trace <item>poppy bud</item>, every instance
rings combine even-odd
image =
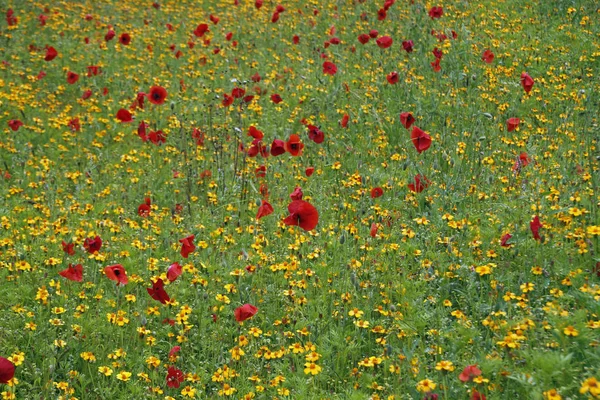
[[[395,305],[393,304],[391,304],[390,307],[390,311],[395,312],[397,311],[395,310],[397,310]]]
[[[345,243],[346,237],[345,239],[345,234],[342,234],[339,239],[339,243],[343,245]]]
[[[262,203],[260,199],[256,199],[255,203],[256,205],[256,206],[260,207],[261,203]]]
[[[171,110],[173,111],[175,108],[175,103],[173,102],[171,102],[170,105]]]

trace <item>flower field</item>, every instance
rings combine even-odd
[[[0,365],[1,399],[501,399],[600,399],[600,7],[592,0],[516,1],[320,0],[124,1],[5,1],[0,2]]]

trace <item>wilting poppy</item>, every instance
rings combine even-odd
[[[171,388],[179,388],[181,383],[184,382],[185,378],[185,374],[180,370],[173,366],[171,366],[168,368],[166,380],[167,382],[167,386]]]
[[[304,149],[304,144],[300,141],[300,137],[295,134],[291,134],[287,142],[285,144],[285,150],[291,154],[293,156],[298,156],[302,155],[303,147]]]
[[[510,132],[514,131],[519,125],[520,123],[520,119],[515,117],[511,118],[509,118],[506,123],[507,125],[507,131]]]
[[[467,382],[478,376],[480,376],[482,372],[481,371],[477,366],[478,365],[467,365],[463,370],[459,376],[459,379],[463,382]]]
[[[372,188],[370,196],[372,197],[370,198],[377,198],[382,196],[383,194],[383,189],[380,187],[374,187],[376,188]]]
[[[443,59],[443,54],[442,50],[435,47],[432,51],[432,53],[437,60],[438,58],[441,62],[442,57]]]
[[[106,42],[110,41],[111,40],[116,36],[116,32],[114,30],[110,29],[109,29],[104,38]]]
[[[371,37],[367,34],[362,34],[358,36],[358,41],[363,45],[369,42],[370,38]]]
[[[372,223],[370,230],[370,236],[374,238],[377,235],[378,227],[377,223]]]
[[[8,123],[9,128],[13,131],[18,131],[21,126],[23,126],[23,122],[22,122],[19,120],[9,120]]]
[[[324,133],[317,127],[313,125],[308,125],[307,127],[309,131],[308,132],[309,139],[313,141],[318,144],[322,143],[324,140]]]
[[[258,210],[256,217],[256,219],[260,219],[273,213],[275,211],[274,210],[270,203],[265,200],[261,200],[261,204]]]
[[[295,187],[295,188],[291,194],[290,195],[291,200],[302,200],[303,196],[303,192],[301,188],[299,187]]]
[[[63,252],[64,252],[69,255],[75,255],[74,244],[75,243],[67,243],[64,241],[62,241],[62,246]]]
[[[333,63],[329,61],[325,61],[323,64],[323,73],[329,75],[334,76],[337,72],[337,66]]]
[[[475,389],[473,389],[471,395],[470,400],[487,400],[487,398],[485,394],[479,392]]]
[[[157,86],[152,86],[147,96],[150,102],[154,104],[159,105],[164,103],[167,96],[167,91],[163,87]]]
[[[144,203],[143,203],[139,206],[137,211],[139,216],[146,217],[148,217],[150,213],[151,209],[151,199],[148,197],[146,197]]]
[[[319,216],[318,212],[314,206],[307,202],[302,200],[293,200],[288,206],[288,210],[290,215],[285,218],[283,222],[287,225],[298,226],[307,231],[314,229],[317,225]]]
[[[399,79],[398,74],[396,71],[393,71],[386,76],[386,80],[391,84],[395,84],[397,83]]]
[[[193,252],[196,248],[196,247],[193,242],[195,235],[191,235],[183,239],[180,239],[179,242],[182,243],[181,254],[183,258],[188,258],[189,254]]]
[[[255,169],[255,176],[259,178],[262,178],[266,176],[266,167],[265,165],[261,165]],[[263,148],[265,147],[264,145]],[[266,152],[266,149],[265,150]]]
[[[133,121],[132,114],[127,110],[122,108],[120,109],[119,109],[116,115],[116,118],[120,120],[121,122],[126,123],[131,122]]]
[[[270,96],[272,102],[276,104],[278,104],[282,102],[283,100],[279,94],[274,94]]]
[[[526,93],[529,93],[534,85],[534,81],[532,77],[525,72],[523,72],[521,76],[521,83]]]
[[[435,72],[439,72],[441,70],[440,59],[441,58],[436,58],[435,61],[434,61],[430,63],[434,71]]]
[[[236,321],[241,322],[242,322],[252,317],[257,313],[258,309],[258,308],[250,304],[243,304],[245,305],[239,307],[235,309],[234,314]]]
[[[512,244],[508,243],[508,242],[512,237],[512,236],[509,232],[501,237],[501,246],[504,247],[508,248],[511,247]]]
[[[56,58],[58,54],[55,48],[51,46],[46,46],[46,53],[44,59],[46,61],[51,61],[55,58]]]
[[[175,262],[168,267],[167,272],[167,279],[171,282],[175,281],[182,273],[183,271],[182,267],[179,263]]]
[[[77,264],[75,265],[69,264],[69,265],[66,269],[59,272],[59,274],[69,280],[80,282],[83,280],[83,268],[81,264]]]
[[[376,42],[378,46],[379,47],[383,49],[389,48],[393,43],[393,39],[391,37],[387,36],[383,36],[378,38],[377,38]]]
[[[252,81],[256,83],[260,82],[261,81],[261,77],[259,73],[255,73],[251,78]]]
[[[83,246],[86,250],[87,251],[92,254],[100,250],[100,249],[102,245],[102,241],[100,237],[96,236],[95,238],[86,238],[84,241]]]
[[[539,216],[536,215],[530,223],[530,228],[534,237],[535,240],[541,240],[539,233],[540,228],[544,226],[540,222]]]
[[[413,113],[408,112],[404,112],[400,114],[400,120],[402,125],[408,130],[415,121],[415,119],[412,114]]]
[[[413,192],[419,193],[421,192],[428,187],[431,183],[428,178],[419,174],[417,174],[414,178],[414,183],[410,183],[407,185],[409,189]]]
[[[67,81],[69,84],[73,84],[77,82],[79,78],[79,75],[73,72],[69,71],[67,74]]]
[[[408,53],[412,52],[413,50],[414,44],[412,40],[406,40],[408,41],[403,41],[402,44],[403,49]]]
[[[122,33],[119,38],[119,42],[123,45],[129,45],[131,42],[131,36],[127,33]]]
[[[286,143],[282,140],[278,139],[274,139],[271,145],[271,147],[270,152],[272,156],[277,156],[285,153],[286,151]]]
[[[157,130],[159,131],[151,131],[148,135],[148,140],[152,142],[153,144],[158,145],[159,145],[166,142],[166,136],[165,136],[163,131],[161,130]]]
[[[485,50],[482,55],[482,60],[487,63],[489,64],[493,62],[494,58],[495,57],[493,52],[492,51],[488,49],[489,50]]]
[[[195,30],[193,32],[196,37],[201,37],[208,31],[209,31],[208,25],[204,23],[200,24],[199,24]]]
[[[15,372],[15,367],[13,363],[7,359],[2,357],[0,357],[0,384],[6,384],[13,379]]]
[[[438,6],[433,6],[435,7],[431,7],[428,13],[429,15],[432,19],[441,18],[441,17],[443,14],[443,8]]]
[[[111,280],[115,281],[119,284],[124,285],[128,283],[128,278],[125,270],[122,265],[118,264],[108,266],[104,268],[104,272],[107,277]]]
[[[340,122],[341,127],[346,128],[347,128],[349,120],[349,115],[345,113]]]
[[[88,89],[84,91],[81,97],[82,100],[86,100],[90,98],[92,95],[92,91]]]
[[[14,15],[14,11],[10,8],[9,8],[6,13],[6,19],[8,26],[16,26],[18,22],[18,18]]]
[[[88,66],[87,69],[87,76],[89,77],[93,76],[97,76],[101,71],[99,66]]]
[[[429,148],[431,144],[431,137],[425,132],[419,128],[415,126],[412,130],[411,135],[411,139],[418,153],[421,153]]]
[[[147,291],[152,298],[158,301],[163,304],[165,304],[170,301],[170,297],[164,289],[164,282],[160,278],[155,282],[153,283],[152,288],[147,288]]]

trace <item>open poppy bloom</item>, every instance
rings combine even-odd
[[[425,132],[419,128],[415,126],[412,130],[411,135],[411,139],[418,153],[421,153],[429,148],[431,144],[431,137]]]
[[[74,247],[74,243],[67,243],[64,241],[62,241],[62,248],[65,253],[72,256],[73,255],[75,254]]]
[[[132,122],[133,121],[132,114],[127,110],[122,108],[117,112],[116,117],[117,119],[124,123]]]
[[[391,37],[387,36],[383,36],[376,39],[377,46],[383,49],[387,49],[388,48],[393,44],[393,40]]]
[[[117,282],[117,284],[126,285],[128,282],[128,278],[125,270],[121,264],[115,264],[115,265],[104,267],[104,273],[109,279]]]
[[[171,388],[179,388],[181,383],[185,380],[185,374],[180,370],[172,366],[168,368],[166,380],[167,382],[167,386]]]
[[[323,73],[329,75],[334,76],[337,72],[337,67],[334,63],[329,61],[325,61],[323,64]]]
[[[308,178],[309,177],[313,174],[315,169],[313,168],[315,167],[307,167],[305,170],[305,174]]]
[[[501,237],[501,246],[507,248],[511,247],[512,244],[507,242],[512,238],[512,235],[509,233],[507,233]]]
[[[157,105],[160,105],[164,103],[167,96],[167,91],[163,87],[157,86],[152,86],[147,96],[150,102]]]
[[[541,238],[539,234],[539,229],[543,226],[540,221],[539,216],[536,215],[532,221],[530,223],[530,228],[534,237],[535,240],[541,240]]]
[[[100,237],[96,236],[95,238],[86,238],[84,241],[83,246],[88,252],[92,254],[100,250],[100,249],[102,245],[102,241]]]
[[[46,53],[44,59],[46,61],[51,61],[55,58],[56,58],[58,54],[55,48],[51,46],[46,46]]]
[[[515,117],[511,118],[509,118],[506,123],[507,125],[507,131],[510,132],[514,131],[519,125],[520,123],[520,119]]]
[[[7,359],[2,357],[0,357],[0,384],[6,384],[13,379],[15,372],[15,367],[13,363]]]
[[[529,93],[534,85],[534,81],[532,77],[525,72],[523,72],[521,76],[521,83],[526,93]]]
[[[430,180],[424,176],[417,174],[414,178],[414,183],[410,183],[407,185],[409,189],[413,192],[418,193],[420,193],[425,189],[431,184]]]
[[[252,126],[250,126],[248,132],[248,136],[250,136],[254,138],[255,139],[263,139],[264,135],[262,131],[258,130],[256,127]]]
[[[435,73],[441,71],[440,58],[436,58],[435,61],[434,61],[430,63]]]
[[[412,114],[413,113],[408,112],[404,112],[400,114],[400,120],[403,126],[408,130],[415,121],[415,119]]]
[[[137,211],[139,216],[144,217],[148,217],[150,213],[151,209],[151,199],[147,196],[144,203],[143,203],[139,206]]]
[[[171,282],[175,281],[182,273],[183,271],[182,267],[179,263],[175,262],[168,267],[167,272],[167,279]]]
[[[188,258],[189,254],[193,252],[196,248],[196,247],[193,242],[195,235],[191,235],[183,239],[180,239],[179,242],[182,243],[181,254],[183,258]]]
[[[119,38],[119,42],[123,45],[129,45],[131,42],[131,36],[127,33],[122,33]]]
[[[250,304],[243,304],[245,305],[239,307],[235,309],[234,314],[236,321],[241,322],[242,322],[252,317],[257,313],[258,309],[258,308]]]
[[[201,37],[209,30],[207,24],[203,23],[204,24],[199,24],[195,30],[193,32],[196,37]]]
[[[83,277],[83,268],[81,264],[77,264],[75,265],[69,264],[68,268],[59,272],[59,274],[69,280],[80,282],[82,281]]]
[[[283,100],[279,94],[274,94],[270,96],[272,102],[276,104],[278,104],[282,102]]]
[[[116,36],[116,32],[114,30],[110,29],[109,29],[104,38],[106,42],[110,41],[111,40]]]
[[[441,17],[443,14],[443,8],[438,6],[433,6],[435,7],[431,7],[428,13],[429,15],[432,19],[441,18]]]
[[[73,72],[69,71],[67,74],[67,81],[69,84],[73,84],[77,82],[79,78],[79,75]]]
[[[291,200],[302,200],[303,196],[303,192],[301,188],[296,186],[294,190],[290,195]]]
[[[309,129],[308,134],[309,138],[313,141],[318,144],[322,143],[324,140],[324,133],[317,127],[313,125],[308,125],[307,128]]]
[[[462,382],[466,382],[470,381],[474,378],[481,375],[481,370],[476,366],[478,365],[467,365],[463,370],[459,376],[459,378]]]
[[[273,213],[275,211],[274,210],[270,203],[265,200],[261,200],[261,204],[258,210],[256,217],[256,219],[260,219]]]
[[[382,196],[383,194],[383,189],[380,187],[374,187],[376,188],[372,188],[370,196],[372,197],[370,198],[377,198]]]
[[[487,49],[489,50],[485,50],[482,55],[482,60],[487,63],[489,64],[493,62],[494,58],[494,54],[491,50]]]
[[[271,145],[270,154],[273,156],[277,156],[285,153],[286,151],[285,145],[286,146],[285,142],[283,142],[283,140],[278,139],[274,139]]]
[[[163,304],[166,304],[171,299],[164,289],[164,282],[159,278],[155,283],[154,281],[152,288],[147,288],[149,295],[154,299],[158,301]]]
[[[412,40],[406,40],[408,41],[403,41],[402,44],[403,49],[408,53],[412,52],[413,50],[414,44]]]
[[[23,122],[22,122],[19,120],[9,120],[8,123],[9,128],[13,131],[18,131],[21,126],[23,126]]]
[[[396,71],[393,71],[386,76],[386,78],[389,84],[395,84],[397,83],[399,79],[398,74]]]
[[[300,137],[293,133],[285,144],[285,150],[291,154],[293,156],[300,156],[304,147],[304,144],[300,141]]]
[[[314,229],[318,223],[319,214],[315,207],[303,200],[293,200],[288,206],[288,210],[290,215],[285,218],[283,222],[287,225],[298,226],[307,231]]]
[[[522,152],[516,159],[515,163],[513,166],[512,170],[516,172],[519,172],[522,168],[526,166],[532,161],[526,152]]]
[[[361,44],[365,45],[364,44],[368,43],[371,38],[368,34],[362,34],[358,36],[358,40]]]

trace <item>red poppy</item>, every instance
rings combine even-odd
[[[139,216],[144,217],[148,217],[150,213],[151,209],[151,199],[147,196],[144,203],[143,203],[139,206],[137,211]]]
[[[323,132],[317,127],[313,125],[308,125],[307,127],[309,131],[308,132],[309,139],[313,141],[318,144],[322,143],[324,140],[324,132]]]
[[[101,71],[99,66],[88,66],[87,69],[88,73],[87,74],[88,77],[95,76],[97,76]]]
[[[344,114],[344,115],[341,121],[340,120],[340,124],[343,128],[347,128],[349,120],[349,116],[348,114]]]
[[[514,165],[513,166],[512,170],[518,172],[522,168],[526,166],[532,161],[526,152],[522,152],[517,158]]]
[[[64,241],[62,241],[62,246],[63,252],[64,252],[69,255],[75,255],[74,244],[75,243],[67,243]]]
[[[376,30],[374,29],[369,32],[370,39],[371,38],[376,39],[379,34],[380,33]]]
[[[37,80],[39,80],[43,79],[46,75],[46,74],[43,70],[39,72],[37,76]]]
[[[84,91],[81,97],[82,100],[86,100],[92,96],[92,91],[88,89]]]
[[[69,71],[67,74],[67,81],[69,84],[73,84],[77,82],[79,78],[79,75],[73,72]]]
[[[378,227],[377,223],[372,223],[370,230],[370,236],[374,238],[377,235]]]
[[[485,50],[482,55],[482,60],[487,63],[489,64],[493,62],[494,58],[495,57],[493,52],[492,51],[488,49],[489,50]]]
[[[369,42],[370,38],[371,37],[367,34],[362,34],[358,36],[358,41],[363,45]]]
[[[459,379],[463,382],[467,382],[473,379],[473,378],[481,375],[481,370],[477,368],[477,365],[467,365],[463,370],[459,376]]]
[[[139,124],[137,131],[138,135],[142,140],[143,142],[147,142],[148,140],[147,132],[146,131],[149,126],[148,124],[143,121]]]
[[[245,94],[245,90],[242,88],[234,88],[233,90],[232,88],[231,96],[234,98],[238,99],[244,97]]]
[[[8,123],[9,128],[13,131],[18,131],[20,127],[24,125],[20,120],[9,120]]]
[[[195,240],[195,235],[191,235],[183,239],[180,239],[179,242],[182,243],[181,254],[183,258],[188,258],[189,254],[193,252],[196,248],[196,247],[193,242],[194,238]]]
[[[175,262],[168,267],[167,272],[167,279],[171,282],[175,281],[182,273],[183,271],[182,267],[179,263]]]
[[[377,13],[377,18],[379,21],[383,21],[387,17],[387,13],[385,9],[383,8],[381,9],[379,9]]]
[[[104,38],[106,42],[107,42],[113,39],[116,35],[115,31],[111,29],[109,29]]]
[[[414,178],[414,183],[411,183],[407,185],[409,189],[413,192],[418,193],[420,193],[425,189],[431,184],[430,180],[424,176],[417,174]]]
[[[435,72],[439,72],[441,69],[440,63],[440,59],[438,58],[436,58],[435,61],[430,63],[434,71]]]
[[[116,117],[118,119],[124,123],[132,122],[133,121],[132,114],[127,110],[122,108],[117,112]]]
[[[263,4],[263,0],[256,0],[255,3],[255,5],[256,9],[260,9],[261,8]]]
[[[307,231],[314,229],[317,225],[319,216],[318,212],[314,206],[307,202],[302,200],[293,200],[288,206],[288,210],[290,215],[285,218],[283,222],[287,225],[298,226]]]
[[[233,35],[233,33],[232,32],[228,32],[225,37],[227,41],[230,41],[232,39]]]
[[[278,12],[274,12],[272,15],[271,20],[272,23],[276,23],[279,19],[280,14]]]
[[[294,190],[290,195],[291,200],[302,200],[303,196],[303,192],[301,188],[296,186]]]
[[[68,124],[68,127],[74,132],[79,132],[81,128],[81,126],[79,118],[75,118],[71,120],[70,120]]]
[[[414,126],[411,133],[411,139],[418,153],[421,153],[429,148],[431,144],[431,137],[425,132],[418,127]]]
[[[92,254],[99,251],[102,245],[102,241],[100,237],[96,236],[95,238],[86,238],[84,241],[83,246],[86,250],[87,251]]]
[[[414,44],[412,40],[406,40],[408,41],[403,41],[402,44],[403,49],[408,53],[412,52],[413,50]]]
[[[510,132],[514,131],[519,125],[520,123],[520,119],[515,117],[511,118],[509,118],[506,123],[507,123],[507,131]]]
[[[325,61],[323,64],[323,73],[329,75],[334,76],[337,72],[337,66],[333,63],[329,61]]]
[[[243,304],[245,305],[239,307],[235,309],[234,314],[236,321],[241,322],[242,322],[252,317],[257,313],[258,309],[258,308],[250,304]]]
[[[501,246],[504,247],[508,248],[511,247],[512,244],[507,242],[512,238],[512,235],[508,233],[501,237]]]
[[[475,389],[473,389],[470,400],[486,400],[486,395],[479,392]]]
[[[179,388],[181,383],[184,382],[185,378],[185,374],[180,370],[173,366],[169,366],[166,379],[167,383],[167,386],[171,388]]]
[[[532,77],[525,72],[523,72],[521,76],[521,83],[526,93],[530,92],[535,82],[534,81]]]
[[[153,283],[152,288],[147,288],[149,295],[154,299],[158,301],[163,304],[166,304],[171,299],[164,289],[164,282],[160,278],[155,282]]]
[[[203,146],[204,144],[205,137],[204,133],[200,130],[196,128],[193,128],[192,134],[192,138],[196,141],[196,145],[199,146]]]
[[[46,53],[44,59],[46,61],[51,61],[55,58],[56,58],[58,54],[55,48],[51,46],[46,46]]]
[[[305,170],[305,174],[308,178],[309,177],[313,174],[315,169],[313,168],[315,167],[307,167]]]
[[[259,73],[255,73],[251,78],[252,81],[256,83],[260,82],[261,81],[261,77]]]
[[[428,13],[429,15],[432,19],[440,18],[443,14],[443,8],[438,6],[435,6],[431,8],[430,9]]]
[[[270,152],[272,156],[277,156],[285,153],[286,151],[286,143],[279,139],[274,139],[271,145],[271,147]]]
[[[205,33],[209,31],[208,25],[204,23],[200,24],[199,24],[195,30],[193,32],[196,37],[202,37]]]
[[[415,121],[415,119],[412,114],[413,113],[408,112],[404,112],[400,114],[400,120],[402,125],[408,130]]]
[[[122,33],[119,38],[119,42],[123,45],[129,45],[131,42],[131,36],[127,33]]]
[[[275,211],[274,210],[270,203],[265,200],[261,200],[261,204],[258,210],[256,217],[256,219],[260,219],[273,213]]]
[[[383,194],[383,189],[380,187],[374,187],[376,188],[372,188],[370,196],[372,197],[370,198],[377,198],[382,196]]]
[[[287,142],[285,144],[285,150],[291,154],[293,156],[298,156],[302,155],[303,147],[304,149],[304,144],[300,141],[300,137],[295,134],[291,134]]]
[[[377,39],[376,42],[378,46],[379,47],[383,49],[389,48],[393,43],[393,39],[391,37],[387,36],[382,36]]]
[[[13,363],[7,359],[2,357],[0,357],[0,384],[6,384],[13,379],[15,372],[15,367]]]
[[[222,105],[223,107],[227,107],[233,104],[234,98],[234,97],[226,93],[224,93],[223,96]]]
[[[262,165],[255,169],[255,176],[259,178],[265,177],[266,175],[266,166],[264,165]]]
[[[435,47],[432,51],[432,53],[436,59],[439,59],[441,61],[443,54],[442,50]]]
[[[386,78],[389,84],[395,84],[397,83],[399,79],[398,74],[396,71],[393,71],[386,76]]]
[[[9,8],[6,13],[6,19],[8,26],[16,26],[18,22],[18,19],[15,15],[14,17],[14,12],[13,10]]]
[[[109,279],[117,282],[117,284],[126,285],[128,282],[128,278],[125,270],[122,265],[118,264],[108,266],[104,268],[104,273]]]
[[[152,86],[150,89],[149,93],[147,96],[150,102],[157,105],[160,105],[164,103],[167,96],[167,91],[163,87],[157,86]]]
[[[253,126],[250,126],[248,132],[248,136],[250,136],[254,138],[255,139],[262,139],[264,136],[263,132],[259,130]]]
[[[279,3],[276,7],[276,12],[281,13],[283,13],[285,10],[285,8],[280,4]]]
[[[218,17],[211,14],[210,16],[209,14],[209,18],[212,23],[216,25],[221,20]]]
[[[272,102],[276,104],[278,104],[282,102],[283,100],[279,94],[274,94],[270,96]]]
[[[77,264],[75,265],[69,264],[68,268],[59,272],[59,274],[69,280],[80,282],[83,280],[83,268],[81,264]]]
[[[540,221],[539,216],[536,215],[530,223],[530,228],[534,237],[535,240],[541,240],[541,238],[539,234],[539,229],[543,226]]]

